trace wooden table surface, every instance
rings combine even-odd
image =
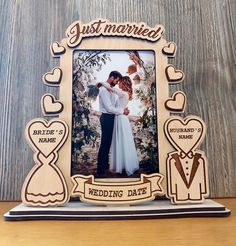
[[[176,246],[183,245],[200,246],[205,245],[209,246],[214,245],[236,245],[236,198],[229,199],[216,199],[214,200],[224,205],[231,210],[231,216],[223,218],[194,218],[172,219],[137,220],[105,221],[33,221],[7,222],[2,219],[0,222],[0,245],[5,246],[50,245],[70,245],[68,246],[76,245],[80,246],[93,245],[130,245],[128,246],[137,245],[171,245]],[[0,211],[2,215],[9,210],[17,205],[17,202],[0,202]]]

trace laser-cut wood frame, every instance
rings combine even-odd
[[[64,144],[56,154],[58,154],[57,165],[64,177],[71,196],[79,196],[82,201],[92,202],[106,204],[128,204],[153,200],[157,194],[161,195],[166,194],[168,197],[166,186],[167,182],[166,169],[166,161],[170,152],[174,150],[173,145],[168,140],[165,134],[164,128],[165,122],[170,118],[170,112],[184,112],[186,104],[185,95],[181,106],[178,101],[175,106],[176,97],[170,100],[169,90],[169,86],[182,82],[184,78],[184,73],[168,63],[168,57],[173,58],[177,52],[176,44],[172,42],[167,42],[163,37],[164,29],[160,24],[152,28],[143,23],[111,23],[107,20],[99,19],[86,24],[84,24],[78,21],[71,24],[66,31],[66,38],[58,42],[54,42],[51,46],[51,52],[53,57],[60,58],[60,66],[43,76],[44,83],[49,86],[58,86],[60,89],[59,99],[57,101],[51,100],[49,105],[42,105],[43,109],[50,108],[50,115],[59,115],[59,119],[69,127],[68,137]],[[140,178],[120,180],[106,179],[96,179],[90,176],[78,175],[71,177],[71,143],[72,139],[71,135],[72,123],[72,85],[73,77],[72,73],[73,65],[73,52],[77,50],[143,50],[152,50],[155,54],[155,71],[157,94],[157,126],[159,161],[159,174],[146,175],[142,174]],[[113,187],[117,187],[122,185],[122,192],[127,193],[130,186],[134,188],[141,187],[148,184],[148,195],[142,194],[136,199],[131,200],[125,195],[120,200],[114,199],[107,200],[103,197],[92,199],[88,194],[87,186],[92,185],[98,190],[100,186]],[[52,113],[53,103],[62,104],[61,110]],[[46,203],[44,200],[44,205],[52,205],[50,202]],[[195,202],[190,200],[185,201],[188,203]],[[179,203],[175,199],[174,203]],[[26,179],[26,183],[30,180]],[[54,205],[62,205],[55,203]]]

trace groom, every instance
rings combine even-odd
[[[105,171],[109,169],[109,155],[111,144],[113,131],[114,121],[115,115],[124,114],[128,116],[129,112],[128,108],[123,109],[116,107],[117,99],[118,101],[118,97],[115,93],[111,93],[102,85],[99,89],[99,109],[102,114],[100,118],[101,130],[101,139],[100,146],[98,154],[97,173],[97,177],[102,177],[105,175]],[[109,76],[106,82],[110,84],[111,87],[115,86],[122,78],[122,75],[117,71],[112,71]]]

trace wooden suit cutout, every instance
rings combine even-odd
[[[173,203],[185,203],[187,202],[198,203],[203,201],[205,196],[208,194],[207,179],[207,168],[204,154],[200,152],[195,152],[190,159],[187,155],[182,159],[178,152],[173,152],[168,155],[167,164],[168,190],[168,194],[172,199]]]
[[[167,196],[170,198],[172,203],[176,204],[195,203],[199,203],[203,202],[205,197],[209,195],[208,180],[208,174],[207,161],[204,152],[196,150],[196,149],[203,139],[205,135],[205,124],[200,118],[193,116],[189,116],[184,119],[180,117],[172,117],[165,122],[165,133],[169,141],[177,151],[169,153],[166,163],[167,192]]]

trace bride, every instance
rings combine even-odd
[[[139,163],[138,159],[131,126],[128,117],[123,114],[115,115],[114,125],[112,138],[111,149],[111,158],[110,171],[118,173],[125,171],[128,176],[132,175],[136,171],[139,169]],[[131,79],[127,76],[125,76],[119,82],[119,88],[110,87],[110,83],[102,83],[103,86],[107,88],[110,93],[114,93],[118,95],[118,99],[116,107],[124,109],[127,107],[129,100],[132,100],[132,96],[133,92]]]

